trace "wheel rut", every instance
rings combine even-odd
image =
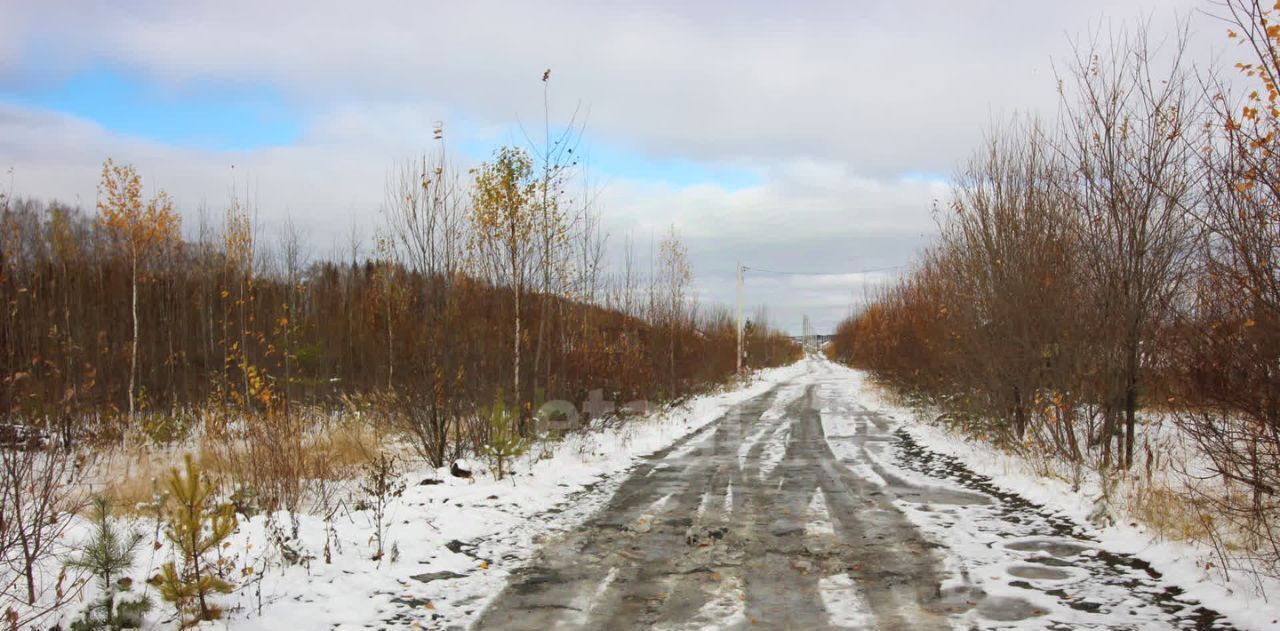
[[[812,384],[790,382],[737,406],[685,446],[651,457],[624,482],[606,507],[576,530],[542,548],[527,566],[517,571],[475,626],[482,629],[596,628],[600,629],[738,627],[813,629],[834,628],[831,600],[857,604],[882,629],[948,628],[938,592],[937,561],[930,544],[889,501],[843,467],[826,442]],[[822,528],[813,529],[813,503],[824,505]]]
[[[894,422],[859,405],[830,365],[818,362],[810,372],[735,407],[702,430],[649,457],[622,482],[606,505],[579,527],[545,544],[509,581],[473,626],[479,629],[880,629],[885,630],[1027,628],[1062,629],[1230,628],[1217,613],[1186,598],[1141,560],[1100,550],[1087,527],[1002,490],[956,461],[923,448]]]

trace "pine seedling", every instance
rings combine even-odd
[[[485,450],[490,463],[490,469],[498,480],[503,479],[508,472],[510,461],[524,453],[529,445],[529,440],[520,435],[516,427],[515,416],[508,410],[500,392],[495,397],[495,402],[487,412],[490,433],[489,442]]]
[[[203,477],[191,454],[185,457],[185,472],[172,468],[168,482],[170,497],[165,535],[174,544],[181,566],[172,561],[165,564],[160,575],[159,589],[163,599],[174,604],[178,611],[181,625],[186,627],[198,622],[220,619],[222,610],[208,600],[213,593],[231,593],[232,585],[214,572],[208,558],[239,526],[231,504],[215,504],[213,484]]]
[[[137,628],[142,622],[141,618],[151,607],[151,601],[144,596],[117,603],[117,597],[130,589],[131,580],[125,575],[132,567],[137,549],[143,538],[142,534],[137,532],[122,532],[111,524],[111,507],[107,498],[100,496],[93,499],[93,520],[95,531],[78,556],[68,562],[69,567],[87,571],[98,579],[103,595],[90,605],[83,618],[72,623],[72,631],[87,631],[101,629],[112,629]]]

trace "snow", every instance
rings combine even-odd
[[[572,604],[571,608],[578,611],[576,622],[577,626],[582,626],[587,624],[592,613],[598,605],[610,587],[616,580],[619,573],[619,568],[615,567],[610,569],[604,580],[602,580],[595,592]]]
[[[804,394],[803,384],[790,384],[780,388],[769,407],[760,417],[761,425],[741,443],[737,452],[739,468],[745,468],[749,453],[759,445],[764,450],[759,477],[763,480],[777,467],[785,456],[786,442],[785,438],[790,429],[788,424],[780,424],[775,428],[770,427],[769,421],[776,421],[785,417],[786,409]],[[804,362],[794,365],[803,366]]]
[[[821,490],[815,488],[807,509],[806,515],[809,520],[805,526],[805,533],[810,536],[835,535],[835,530],[831,520],[830,511]]]
[[[1233,582],[1211,569],[1217,558],[1206,546],[1163,540],[1136,521],[1125,519],[1106,527],[1092,526],[1088,520],[1102,494],[1097,476],[1085,476],[1076,490],[1066,480],[1038,475],[1033,465],[1019,456],[1003,452],[986,443],[970,440],[920,420],[913,411],[893,404],[864,372],[831,364],[834,377],[823,387],[891,420],[927,450],[956,458],[973,472],[990,478],[995,486],[1033,502],[1072,523],[1080,534],[1097,542],[1095,548],[1079,551],[1083,563],[1105,552],[1125,554],[1144,560],[1163,576],[1162,583],[1175,585],[1185,591],[1177,600],[1206,603],[1240,629],[1280,629],[1280,602],[1270,600],[1253,589],[1253,581]],[[1031,600],[1031,605],[1050,613],[1050,617],[1079,625],[1098,624],[1098,620],[1074,609],[1066,609],[1048,599],[1037,599],[1032,591],[1009,587],[1015,579],[1046,590],[1080,581],[1084,577],[1078,568],[1060,567],[1064,576],[1023,578],[1028,568],[1020,564],[1039,547],[1053,542],[1010,538],[1010,525],[980,506],[939,507],[900,501],[895,503],[910,519],[947,548],[946,567],[952,575],[943,585],[944,594],[969,580],[991,596]],[[1113,614],[1103,624],[1140,628],[1167,628],[1154,611],[1142,611],[1151,605],[1133,598],[1129,610]],[[938,485],[938,480],[895,466],[887,452],[867,449],[876,464],[913,483]],[[824,423],[836,435],[849,432],[850,411],[829,407],[823,410]],[[1012,623],[1012,628],[1042,628],[1039,617]],[[860,463],[848,465],[868,479],[877,477],[869,466]],[[1269,594],[1280,597],[1280,582],[1261,579]],[[1106,592],[1110,586],[1099,586],[1097,598],[1122,599],[1124,594]],[[838,456],[849,449],[842,441],[829,439]]]
[[[846,574],[837,574],[819,579],[819,594],[828,613],[830,623],[837,628],[867,630],[873,630],[877,628],[875,617],[867,604],[854,580]]]
[[[1278,629],[1280,607],[1204,568],[1212,551],[1192,545],[1161,540],[1132,521],[1100,529],[1086,524],[1100,491],[1094,479],[1074,491],[1066,481],[1042,477],[1024,460],[917,420],[911,411],[894,405],[860,372],[813,358],[788,367],[758,372],[746,386],[697,398],[646,417],[572,436],[515,461],[511,479],[497,481],[476,464],[474,481],[451,477],[446,469],[418,468],[407,474],[405,494],[391,501],[386,535],[388,558],[372,561],[372,524],[369,512],[347,506],[331,524],[335,545],[331,564],[323,559],[327,525],[315,515],[298,515],[296,547],[303,562],[285,564],[271,538],[274,530],[291,528],[285,516],[244,519],[230,546],[220,553],[237,576],[238,591],[218,600],[228,610],[226,619],[204,627],[222,629],[466,628],[505,586],[508,576],[530,558],[541,542],[574,528],[600,509],[642,458],[689,437],[675,452],[686,453],[711,435],[707,426],[734,406],[800,376],[817,383],[820,414],[831,451],[856,474],[879,488],[907,484],[926,490],[921,498],[894,503],[927,536],[942,544],[943,596],[963,603],[978,588],[985,598],[954,620],[958,628],[989,627],[1009,611],[1033,612],[1025,618],[998,623],[1009,628],[1042,628],[1047,617],[1076,626],[1122,624],[1134,628],[1165,628],[1149,600],[1133,597],[1113,584],[1091,587],[1083,602],[1125,603],[1104,619],[1015,585],[1015,581],[1045,590],[1081,585],[1089,572],[1066,564],[1048,572],[1043,564],[1027,562],[1049,548],[1080,541],[1032,534],[1029,524],[1009,524],[985,504],[964,504],[962,486],[903,466],[890,441],[857,443],[852,439],[869,410],[877,413],[931,451],[956,458],[1001,489],[1029,500],[1091,542],[1078,549],[1055,550],[1082,564],[1095,563],[1106,552],[1129,554],[1146,561],[1186,593],[1178,598],[1207,603],[1241,629]],[[858,585],[844,573],[820,578],[819,592],[833,624],[847,628],[874,628],[875,621]],[[746,623],[743,585],[728,578],[687,628],[719,628]],[[147,551],[156,524],[140,519],[133,526],[149,535],[133,577],[151,576],[172,555],[166,544]],[[826,498],[818,491],[808,502],[805,530],[815,536],[834,532]],[[763,419],[779,419],[806,388],[790,384],[777,390]],[[172,613],[151,591],[156,603],[148,628],[168,628]],[[776,430],[764,423],[744,444],[756,446]],[[731,485],[723,499],[725,514],[731,514],[735,499]],[[615,570],[605,578],[592,602],[617,578]],[[659,513],[667,498],[662,496],[646,513]],[[63,626],[76,612],[68,609],[63,616]],[[73,538],[87,531],[78,523]],[[780,456],[764,452],[766,463]],[[643,516],[631,528],[644,528]]]
[[[741,579],[735,576],[728,576],[719,582],[715,597],[702,606],[689,623],[677,625],[669,624],[659,624],[653,628],[658,631],[712,631],[720,629],[742,627],[748,623],[745,604],[746,596]]]
[[[331,524],[335,544],[331,564],[322,558],[327,526],[317,515],[297,515],[298,537],[290,542],[304,560],[296,564],[283,563],[270,534],[291,528],[286,516],[244,518],[228,547],[219,552],[237,579],[238,591],[216,600],[228,610],[225,619],[204,627],[241,630],[313,629],[364,629],[368,625],[411,628],[467,627],[504,585],[510,572],[519,567],[543,540],[576,526],[601,507],[641,458],[705,428],[734,405],[761,394],[800,373],[802,367],[794,366],[758,371],[741,387],[695,398],[644,417],[592,430],[537,449],[512,464],[513,476],[499,482],[476,464],[473,481],[452,477],[447,469],[417,468],[406,474],[406,492],[390,501],[385,537],[388,557],[373,561],[372,515],[348,505]],[[163,539],[153,553],[146,552],[153,538],[149,536],[132,575],[139,578],[153,575],[172,554]],[[156,602],[148,628],[168,628],[174,612],[139,581]],[[741,604],[731,593],[715,605],[728,611]],[[150,535],[155,531],[154,521],[140,520],[133,527]],[[62,613],[63,625],[77,614],[76,606]],[[454,572],[459,578],[435,578],[430,574]],[[82,599],[93,598],[93,588],[87,588]],[[421,485],[423,480],[440,480],[439,484]]]

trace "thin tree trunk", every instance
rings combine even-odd
[[[514,285],[513,289],[515,293],[515,301],[513,355],[513,389],[512,398],[518,418],[523,418],[522,409],[520,402],[520,374],[521,352],[520,344],[521,328],[521,299],[519,285]]]
[[[1013,389],[1014,407],[1014,423],[1015,437],[1020,441],[1024,438],[1027,423],[1027,415],[1025,406],[1024,406],[1020,389],[1015,385]]]
[[[64,349],[64,374],[69,386],[76,394],[76,398],[79,399],[79,384],[72,381],[71,375],[73,375],[71,346],[74,342],[71,337],[71,323],[70,306],[71,300],[69,276],[67,272],[65,260],[62,262],[61,269],[64,282],[62,283],[63,293]],[[63,448],[69,454],[73,448],[73,437],[72,420],[70,411],[64,410],[61,422]]]
[[[139,331],[138,312],[138,284],[137,261],[135,256],[131,266],[131,299],[132,335],[128,392],[129,418],[132,423],[136,412],[135,395]]]
[[[1126,469],[1131,468],[1133,464],[1135,440],[1136,410],[1136,380],[1131,376],[1129,384],[1126,390],[1125,412],[1126,416],[1125,420],[1124,465]]]
[[[294,275],[291,264],[287,279],[288,285],[286,289],[285,316],[285,322],[282,328],[284,385],[283,390],[283,412],[286,420],[291,420],[291,390],[292,372],[291,357],[292,349],[290,327],[294,326]]]
[[[197,594],[201,612],[200,617],[201,620],[208,620],[210,611],[206,599],[205,589],[198,589]],[[200,566],[200,554],[194,554],[192,558],[193,572],[196,584],[200,582],[202,575],[202,570]],[[192,550],[197,550],[199,533],[192,536]],[[198,519],[198,515],[193,517]]]
[[[17,510],[13,520],[17,522],[17,531],[23,553],[24,571],[28,595],[28,605],[36,605],[36,591],[34,577],[34,554],[29,539],[27,525],[24,519],[23,511]],[[10,471],[12,478],[13,491],[12,504],[20,506],[22,492],[21,487],[23,481]]]
[[[1132,468],[1134,451],[1136,416],[1138,376],[1137,335],[1131,335],[1128,354],[1126,361],[1125,391],[1124,396],[1125,432],[1121,464],[1125,469]]]
[[[670,390],[669,397],[674,399],[676,395],[675,361],[676,327],[674,319],[673,320],[670,331],[669,350],[669,368]]]
[[[393,388],[394,368],[394,355],[393,346],[392,321],[391,323],[393,304],[392,306],[390,271],[388,269],[388,279],[386,291],[387,308],[386,321],[387,345],[388,358],[387,387],[389,392]]]
[[[1108,395],[1108,403],[1104,415],[1102,430],[1101,444],[1104,468],[1109,468],[1112,461],[1112,441],[1115,425],[1115,419],[1116,413],[1113,396]]]
[[[28,605],[33,606],[36,604],[36,591],[34,579],[34,564],[27,539],[24,533],[21,538],[24,555],[25,568],[24,569],[27,590],[28,592]]]
[[[544,347],[547,330],[547,292],[549,289],[549,282],[544,274],[544,279],[543,294],[540,299],[539,304],[539,318],[537,342],[535,347],[534,370],[533,383],[536,391],[538,378],[538,371],[542,369],[542,360],[545,351]],[[544,375],[544,397],[545,395],[545,384],[549,379],[549,375]]]
[[[244,389],[244,404],[246,408],[252,407],[252,397],[250,385],[248,367],[249,369],[248,334],[249,336],[247,313],[247,305],[252,289],[249,281],[246,277],[241,279],[241,292],[239,308],[240,314],[240,344],[239,348],[242,380]]]
[[[171,410],[176,410],[179,405],[179,390],[177,380],[177,365],[174,342],[175,330],[180,322],[185,325],[185,321],[176,311],[172,309],[173,301],[164,299],[173,293],[173,284],[170,280],[163,285],[166,289],[165,295],[158,299],[160,305],[169,307],[165,314],[176,324],[166,327],[168,347],[166,359],[169,369],[169,380],[168,387],[170,394],[170,402]],[[182,333],[186,334],[184,325]]]

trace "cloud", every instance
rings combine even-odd
[[[323,248],[344,239],[354,213],[366,237],[373,231],[387,169],[429,145],[433,123],[441,119],[462,163],[485,157],[478,147],[522,140],[515,124],[541,120],[544,96],[541,71],[552,68],[549,99],[553,118],[562,119],[579,107],[587,119],[587,140],[600,148],[606,185],[601,200],[615,244],[628,233],[642,246],[674,223],[690,246],[701,297],[710,303],[731,301],[736,260],[767,269],[837,273],[897,265],[908,259],[934,232],[932,204],[946,196],[945,178],[980,140],[984,126],[1016,111],[1053,112],[1057,101],[1052,60],[1069,54],[1068,35],[1080,34],[1108,19],[1120,22],[1151,15],[1154,30],[1167,29],[1176,11],[1188,16],[1201,0],[1084,0],[1069,3],[1002,0],[895,2],[819,2],[437,3],[224,0],[213,4],[138,0],[123,3],[67,2],[14,3],[0,23],[0,86],[11,91],[58,84],[95,64],[179,94],[198,94],[214,85],[236,90],[268,89],[291,106],[300,133],[288,145],[236,151],[199,149],[121,133],[92,120],[28,107],[0,104],[0,166],[13,166],[18,193],[92,202],[100,162],[108,155],[137,164],[149,183],[172,191],[185,208],[222,208],[232,190],[251,190],[265,224],[291,213]],[[764,277],[750,276],[748,302],[769,302],[777,320],[796,330],[805,312],[821,327],[834,323],[877,276]],[[1199,18],[1204,41],[1219,41],[1219,25]]]
[[[411,107],[381,107],[341,111],[317,121],[295,146],[247,151],[215,151],[175,147],[115,134],[90,121],[55,113],[0,105],[0,166],[13,166],[16,194],[70,200],[91,210],[101,161],[107,157],[137,165],[149,189],[163,188],[175,196],[193,235],[202,205],[215,221],[233,194],[250,197],[268,231],[287,215],[307,230],[320,254],[345,247],[353,220],[367,239],[379,225],[383,181],[393,163],[421,149],[418,137],[427,137],[432,122]],[[943,182],[901,178],[879,179],[851,176],[842,165],[800,160],[760,168],[761,183],[744,188],[707,184],[684,187],[618,177],[606,184],[597,199],[616,251],[626,235],[631,234],[641,260],[647,260],[649,243],[674,225],[688,246],[702,301],[729,304],[733,299],[733,273],[738,260],[761,268],[826,273],[894,265],[904,262],[932,231],[931,200],[946,194]],[[757,284],[753,273],[748,302],[774,304],[774,315],[789,322],[805,304],[823,304],[824,311],[843,312],[810,295],[802,303],[790,290],[828,290],[842,305],[867,278],[834,276]]]
[[[553,93],[560,104],[579,99],[590,106],[592,131],[642,151],[701,160],[804,158],[843,161],[862,173],[893,173],[916,169],[945,171],[971,146],[992,114],[1052,107],[1056,99],[1050,60],[1067,52],[1066,34],[1083,32],[1104,17],[1125,20],[1159,9],[1162,17],[1202,5],[1192,0],[1090,0],[1068,3],[986,2],[648,3],[423,3],[224,0],[216,3],[135,2],[130,10],[102,3],[38,3],[18,10],[19,38],[58,68],[104,59],[171,85],[200,80],[271,85],[323,110],[336,104],[414,100],[445,101],[481,120],[508,122],[517,115],[532,116],[541,111],[543,67],[553,68]]]
[[[866,292],[885,280],[886,274],[853,273],[862,270],[899,266],[907,262],[934,231],[933,204],[947,195],[945,181],[914,178],[871,178],[853,175],[840,164],[798,159],[763,170],[763,184],[735,191],[709,185],[677,189],[634,182],[617,182],[602,198],[612,220],[609,225],[615,235],[631,233],[644,248],[673,224],[688,246],[701,301],[731,305],[735,299],[735,271],[738,260],[747,266],[786,274],[748,272],[746,302],[752,305],[768,303],[776,323],[798,331],[803,315],[809,315],[817,327],[830,328],[847,313],[849,304],[863,301]]]
[[[217,216],[235,193],[258,208],[261,222],[270,227],[289,215],[310,228],[324,246],[343,235],[354,216],[363,224],[366,238],[376,222],[385,175],[394,160],[410,157],[420,144],[403,138],[397,142],[393,129],[413,129],[414,113],[395,109],[376,110],[359,116],[345,111],[309,130],[305,139],[291,146],[242,151],[215,151],[176,147],[116,134],[90,121],[56,113],[0,105],[0,165],[12,168],[15,194],[74,201],[91,211],[102,161],[107,157],[137,166],[147,188],[168,190],[175,197],[189,224],[195,221],[198,207],[205,206]]]

